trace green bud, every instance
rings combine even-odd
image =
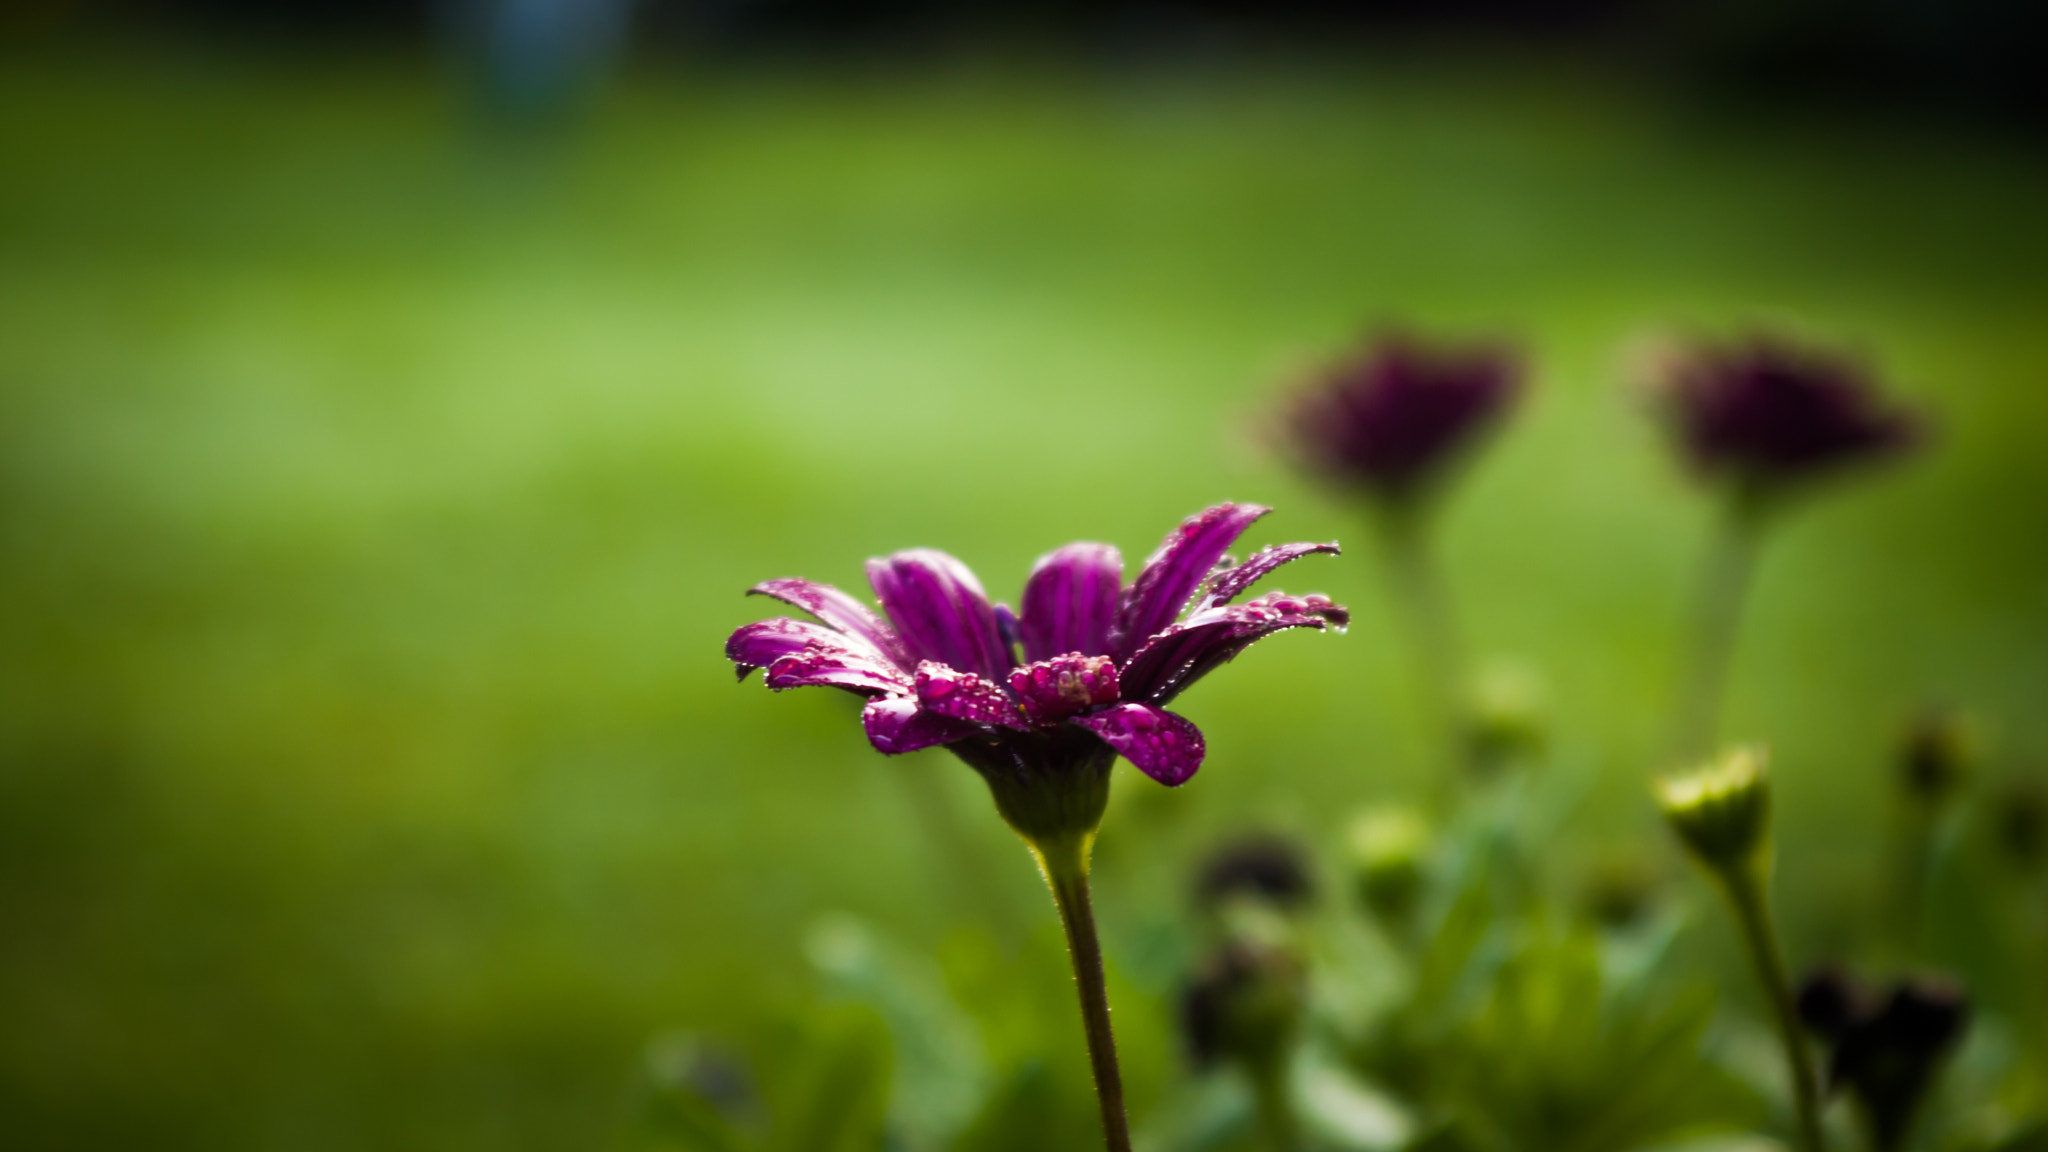
[[[1759,867],[1768,859],[1769,841],[1770,793],[1765,751],[1759,747],[1740,747],[1729,751],[1692,772],[1658,781],[1655,788],[1664,816],[1690,851],[1711,869],[1726,875],[1745,868]]]
[[[1482,669],[1470,684],[1465,709],[1465,737],[1469,744],[1472,765],[1483,772],[1495,771],[1515,763],[1540,757],[1548,739],[1545,711],[1545,693],[1540,676],[1524,663],[1495,660]]]
[[[1416,810],[1403,806],[1385,806],[1363,812],[1353,823],[1346,838],[1347,855],[1358,897],[1384,924],[1399,925],[1406,922],[1420,893],[1423,864],[1431,846],[1432,833],[1425,819]]]

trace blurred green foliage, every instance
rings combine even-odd
[[[1803,511],[1766,554],[1730,700],[1729,732],[1775,746],[1782,919],[1795,964],[1879,943],[1891,739],[1925,700],[1964,701],[1991,729],[1985,796],[2048,756],[2048,490],[2047,163],[2032,149],[1907,125],[1706,119],[1641,86],[1525,59],[1098,71],[1053,66],[635,76],[577,137],[506,142],[476,135],[425,72],[403,64],[117,55],[0,62],[0,907],[0,1112],[31,1147],[553,1148],[692,1139],[706,1148],[849,1148],[905,1120],[879,1068],[908,1069],[904,1020],[961,1012],[983,1053],[976,1107],[924,1119],[975,1149],[1089,1147],[1097,1131],[1066,968],[1043,892],[970,774],[938,752],[886,761],[867,750],[845,698],[734,687],[717,645],[765,608],[738,595],[759,578],[799,574],[856,587],[862,557],[913,544],[951,549],[1008,599],[1036,554],[1072,538],[1110,539],[1138,557],[1180,516],[1223,497],[1278,505],[1256,541],[1365,536],[1264,452],[1257,414],[1288,376],[1378,316],[1518,335],[1540,368],[1532,401],[1461,488],[1444,524],[1447,568],[1475,646],[1540,668],[1551,700],[1541,884],[1562,891],[1615,850],[1647,853],[1668,901],[1678,870],[1643,790],[1667,709],[1679,612],[1707,516],[1623,395],[1618,349],[1650,325],[1771,320],[1858,343],[1941,422],[1928,459]],[[1186,862],[1219,834],[1255,822],[1332,842],[1360,805],[1423,795],[1423,741],[1366,549],[1289,569],[1281,587],[1325,590],[1358,610],[1350,636],[1276,639],[1184,701],[1211,741],[1203,775],[1173,794],[1120,775],[1096,884],[1133,1107],[1141,1124],[1186,1090],[1166,1007],[1188,957]],[[1735,948],[1691,881],[1693,947],[1662,969],[1654,1005],[1582,1034],[1569,1022],[1613,1010],[1587,934],[1552,912],[1487,913],[1475,939],[1517,938],[1438,1035],[1464,1071],[1431,1091],[1478,1108],[1484,1146],[1619,1148],[1692,1109],[1689,1084],[1646,1126],[1601,1088],[1632,1067],[1689,1068],[1709,977],[1727,991],[1705,1046],[1739,1072],[1749,996]],[[1987,1014],[1955,1071],[1986,1142],[2042,1107],[2042,886],[1990,847],[2003,813],[1971,798],[1938,841],[1918,958],[1963,972]],[[943,975],[900,1004],[806,962],[805,934],[842,909]],[[680,1030],[727,1045],[766,1105],[735,1120],[650,1076],[651,1044]]]

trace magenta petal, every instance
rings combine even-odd
[[[891,755],[905,753],[966,738],[984,730],[976,725],[936,714],[920,707],[915,699],[903,696],[877,698],[868,704],[862,714],[863,726],[872,745],[880,752]]]
[[[868,658],[882,664],[890,663],[883,654],[860,638],[850,636],[820,625],[788,618],[774,618],[742,626],[730,636],[726,645],[726,656],[741,667],[742,675],[753,667],[766,666],[785,656],[814,647],[841,651]]]
[[[1077,652],[1030,664],[1010,672],[1009,686],[1030,719],[1038,723],[1052,723],[1088,709],[1114,703],[1119,699],[1118,676],[1114,661],[1106,656],[1084,656]]]
[[[911,654],[921,660],[930,660],[998,681],[1012,665],[991,604],[972,572],[957,559],[936,550],[916,549],[868,561],[867,570],[871,584]]]
[[[1205,740],[1197,727],[1181,716],[1147,704],[1126,703],[1095,713],[1074,718],[1072,722],[1089,729],[1151,778],[1170,787],[1186,782],[1199,769],[1205,754]]]
[[[911,686],[911,681],[894,664],[858,653],[817,645],[779,658],[767,668],[765,679],[768,687],[779,691],[798,687],[821,686],[836,687],[866,695],[900,694]]]
[[[1023,729],[1027,726],[1018,708],[1001,687],[982,678],[932,661],[924,661],[917,667],[915,689],[920,706],[936,714],[973,723]]]
[[[1295,597],[1276,592],[1241,605],[1220,606],[1196,612],[1186,622],[1172,625],[1150,638],[1121,671],[1122,698],[1163,704],[1256,641],[1281,630],[1303,627],[1322,629],[1329,626],[1345,627],[1349,620],[1348,610],[1319,595]]]
[[[1149,559],[1129,591],[1115,627],[1116,655],[1128,659],[1150,636],[1175,621],[1191,596],[1240,534],[1269,509],[1260,505],[1227,503],[1214,506],[1188,518],[1167,537]]]
[[[832,628],[866,641],[908,673],[915,665],[902,641],[880,616],[853,596],[835,587],[798,578],[786,578],[762,582],[749,590],[749,594],[770,596],[810,613]]]
[[[1113,545],[1075,542],[1039,558],[1025,586],[1020,629],[1026,661],[1041,661],[1069,653],[1097,656],[1108,654],[1110,633],[1119,607],[1122,575],[1122,557]]]
[[[1252,584],[1282,565],[1306,555],[1317,553],[1339,554],[1341,550],[1336,542],[1326,544],[1298,543],[1270,546],[1251,556],[1242,564],[1219,573],[1210,586],[1202,601],[1203,608],[1227,604],[1241,594]]]

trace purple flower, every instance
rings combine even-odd
[[[1334,543],[1269,546],[1233,567],[1224,552],[1268,508],[1224,503],[1192,516],[1170,534],[1128,586],[1118,550],[1106,544],[1074,543],[1041,557],[1025,584],[1019,615],[991,602],[971,571],[950,555],[915,549],[868,561],[867,574],[887,619],[844,591],[799,579],[771,580],[751,589],[806,610],[817,623],[780,617],[739,628],[725,646],[741,677],[760,666],[771,689],[827,685],[868,697],[862,720],[873,747],[890,755],[944,744],[996,783],[1001,776],[1016,784],[1082,763],[1105,768],[1116,753],[1162,784],[1178,785],[1196,773],[1206,748],[1199,729],[1164,706],[1196,681],[1264,636],[1289,628],[1348,624],[1348,611],[1322,596],[1273,593],[1242,603],[1232,602],[1265,573],[1307,553],[1339,551]]]
[[[1883,402],[1867,372],[1849,358],[1763,335],[1719,344],[1699,344],[1665,357],[1652,382],[1653,397],[1667,430],[1697,470],[1708,476],[1729,476],[1752,488],[1771,490],[1849,465],[1898,455],[1921,441],[1923,426],[1916,417]]]
[[[1498,419],[1519,392],[1525,377],[1519,360],[1502,347],[1429,345],[1408,334],[1389,334],[1373,340],[1357,354],[1325,369],[1315,384],[1297,396],[1286,414],[1286,436],[1306,469],[1342,487],[1361,488],[1384,499],[1401,502],[1420,494],[1476,437]]]

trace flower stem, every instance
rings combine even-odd
[[[1725,886],[1733,904],[1757,975],[1772,1009],[1791,1075],[1796,1116],[1804,1152],[1824,1152],[1819,1115],[1818,1081],[1811,1053],[1802,1033],[1779,944],[1771,920],[1762,868],[1735,868],[1724,875]]]
[[[1445,763],[1460,771],[1468,766],[1457,701],[1462,673],[1462,656],[1447,594],[1430,549],[1426,511],[1414,508],[1387,509],[1377,522],[1388,582],[1409,640],[1418,695],[1428,724],[1443,743],[1442,753]]]
[[[1700,583],[1688,665],[1680,693],[1674,730],[1674,751],[1681,760],[1695,760],[1713,752],[1721,707],[1748,589],[1755,565],[1760,535],[1759,514],[1747,505],[1738,504],[1726,515],[1709,550]]]
[[[1065,930],[1078,988],[1082,1019],[1109,1152],[1130,1152],[1131,1146],[1122,1083],[1116,1055],[1100,945],[1093,916],[1088,880],[1092,834],[1033,844]]]
[[[1299,1144],[1293,1114],[1286,1092],[1286,1061],[1284,1057],[1270,1062],[1270,1066],[1252,1069],[1252,1077],[1259,1124],[1268,1152],[1296,1152]]]

